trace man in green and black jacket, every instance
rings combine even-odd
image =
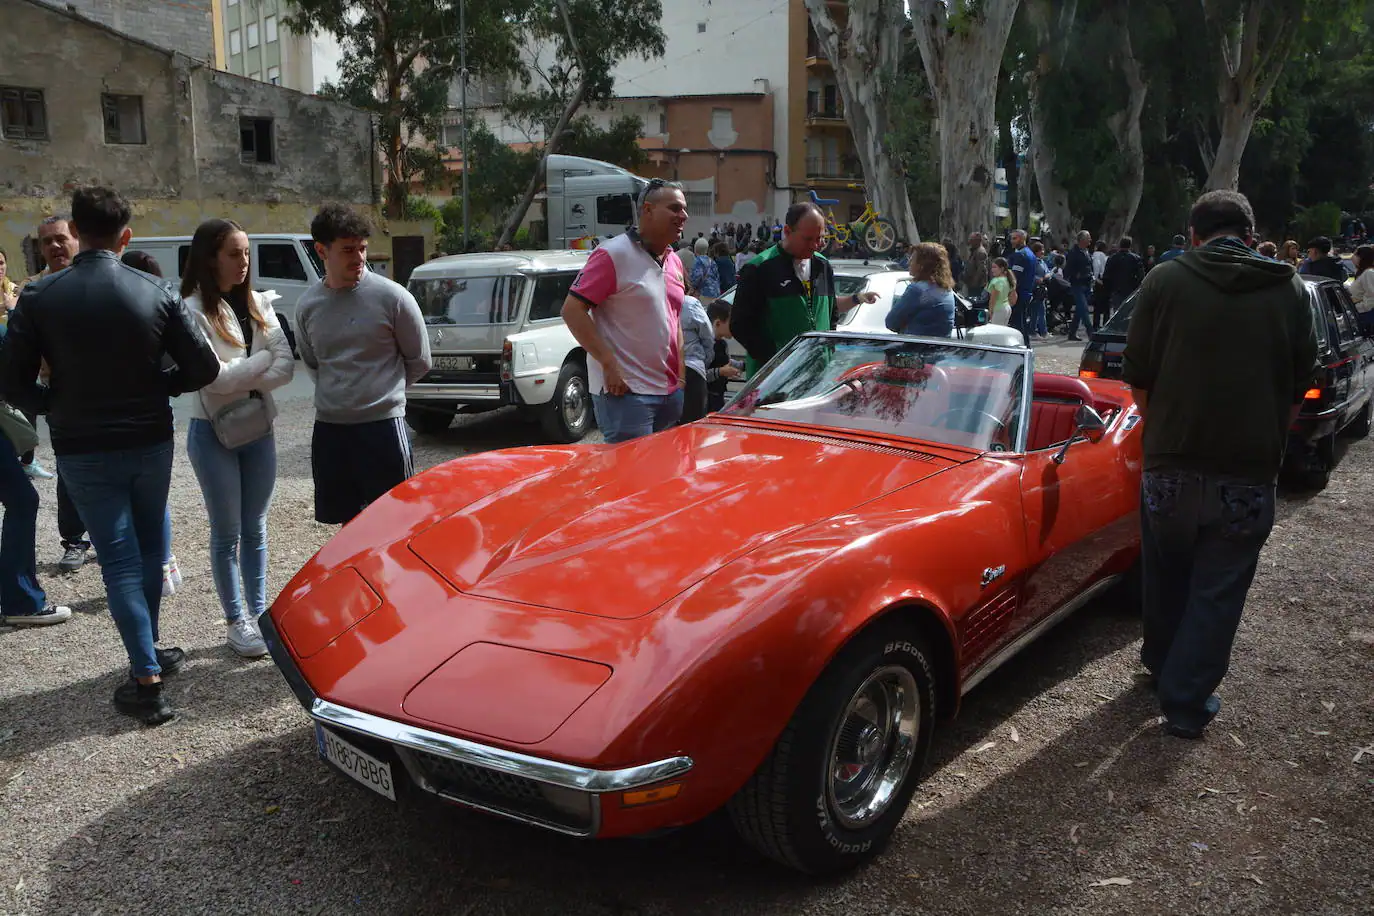
[[[792,204],[785,216],[782,241],[753,258],[740,269],[730,320],[731,332],[748,354],[746,367],[750,376],[798,335],[814,331],[835,330],[838,316],[861,302],[872,303],[879,297],[872,291],[836,298],[833,269],[827,259],[817,253],[824,243],[825,221],[820,208],[812,202]]]

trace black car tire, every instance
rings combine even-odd
[[[1371,412],[1374,407],[1374,402],[1366,404],[1364,408],[1348,426],[1341,431],[1341,435],[1353,439],[1365,439],[1371,432]]]
[[[407,423],[416,433],[428,435],[437,435],[447,430],[453,421],[456,410],[455,405],[442,402],[420,402],[407,402],[405,419]]]
[[[590,429],[594,420],[592,401],[585,366],[574,359],[563,365],[551,400],[544,408],[540,415],[541,425],[546,436],[555,443],[575,443],[584,438]],[[574,401],[581,403],[580,409],[573,405]]]
[[[881,624],[859,635],[833,660],[808,691],[767,758],[726,807],[735,828],[744,841],[769,859],[811,875],[828,875],[864,865],[884,849],[901,820],[920,781],[933,732],[936,697],[931,653],[924,640],[907,628]],[[854,826],[843,824],[832,801],[832,752],[839,742],[856,694],[874,675],[898,669],[908,672],[916,687],[914,702],[918,718],[907,769],[888,800],[868,825]]]

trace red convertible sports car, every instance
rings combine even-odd
[[[1034,373],[1032,351],[930,339],[816,333],[798,339],[774,359],[725,410],[698,422],[625,444],[522,448],[455,459],[401,484],[338,533],[289,583],[262,623],[271,653],[313,721],[321,756],[380,797],[434,797],[578,837],[641,835],[694,822],[724,807],[745,839],[769,857],[806,872],[833,872],[862,863],[886,845],[915,791],[936,723],[954,714],[964,693],[1051,626],[1126,575],[1138,559],[1139,414],[1124,384]]]

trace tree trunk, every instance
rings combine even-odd
[[[1030,147],[1028,157],[1035,174],[1040,197],[1044,220],[1056,238],[1067,245],[1079,224],[1078,219],[1072,212],[1068,191],[1059,181],[1055,172],[1055,155],[1053,146],[1040,126],[1043,122],[1043,115],[1038,87],[1038,76],[1031,74],[1028,82]]]
[[[935,103],[941,145],[941,236],[963,240],[975,231],[987,232],[991,228],[995,204],[994,191],[996,139],[995,102],[998,72],[1019,0],[987,0],[975,6],[943,0],[911,0],[910,6],[915,34]],[[953,29],[948,18],[951,5],[963,20]]]
[[[1012,225],[1025,228],[1033,234],[1038,234],[1032,229],[1034,180],[1033,167],[1028,156],[1015,155],[1009,172],[1016,172],[1018,176],[1017,208],[1019,221]],[[1042,236],[1046,235],[1043,224],[1037,233]],[[1046,243],[1048,247],[1049,239],[1045,238]]]
[[[921,239],[907,191],[905,177],[888,147],[889,115],[888,99],[897,71],[903,42],[901,3],[897,0],[850,0],[846,28],[841,34],[825,0],[804,0],[820,44],[832,63],[845,112],[845,116],[865,178],[865,191],[877,210],[894,224],[900,237],[913,245]]]
[[[1056,175],[1056,156],[1053,142],[1043,127],[1045,118],[1038,81],[1052,68],[1061,66],[1069,43],[1076,15],[1077,0],[1061,3],[1056,11],[1053,0],[1027,0],[1027,12],[1037,34],[1038,58],[1036,65],[1027,75],[1029,149],[1027,155],[1035,175],[1044,220],[1056,240],[1065,246],[1072,244],[1074,235],[1079,227],[1079,219],[1073,214],[1069,192]]]
[[[1007,196],[1010,223],[1014,226],[1020,225],[1021,214],[1029,212],[1020,205],[1021,169],[1008,165],[1005,169],[1006,174]],[[998,160],[1007,163],[1015,163],[1019,158],[1011,122],[1012,118],[1008,110],[1004,108],[1005,115],[999,121]],[[1007,91],[1010,75],[1003,68],[999,74],[999,96]]]
[[[1215,3],[1203,3],[1209,27],[1220,46],[1218,90],[1220,136],[1209,173],[1206,190],[1234,190],[1238,187],[1240,164],[1257,115],[1275,85],[1290,54],[1299,24],[1306,12],[1307,0],[1292,0],[1274,5],[1267,0],[1244,0],[1235,18],[1227,19]]]
[[[546,137],[542,155],[538,165],[531,177],[521,198],[509,216],[496,245],[497,250],[511,242],[533,201],[545,176],[549,157],[555,153],[557,144],[576,112],[582,104],[588,90],[588,85],[585,78],[579,81],[577,90],[562,112],[553,132],[550,136]]]
[[[1138,208],[1143,190],[1145,177],[1143,141],[1141,135],[1140,120],[1149,87],[1143,78],[1140,65],[1133,52],[1130,36],[1128,0],[1120,0],[1112,5],[1110,14],[1119,44],[1112,56],[1112,62],[1125,81],[1128,91],[1126,107],[1107,119],[1107,126],[1116,140],[1119,154],[1120,173],[1098,237],[1114,244],[1128,233]]]

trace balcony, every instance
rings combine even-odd
[[[814,33],[812,33],[808,42],[805,63],[808,70],[828,70],[833,69],[832,64]]]
[[[807,106],[806,123],[808,127],[834,127],[843,128],[847,127],[843,105],[837,103],[828,105],[812,103]]]
[[[862,181],[862,171],[857,157],[851,156],[812,158],[806,159],[806,171],[808,183],[829,185],[833,183],[846,183]]]

